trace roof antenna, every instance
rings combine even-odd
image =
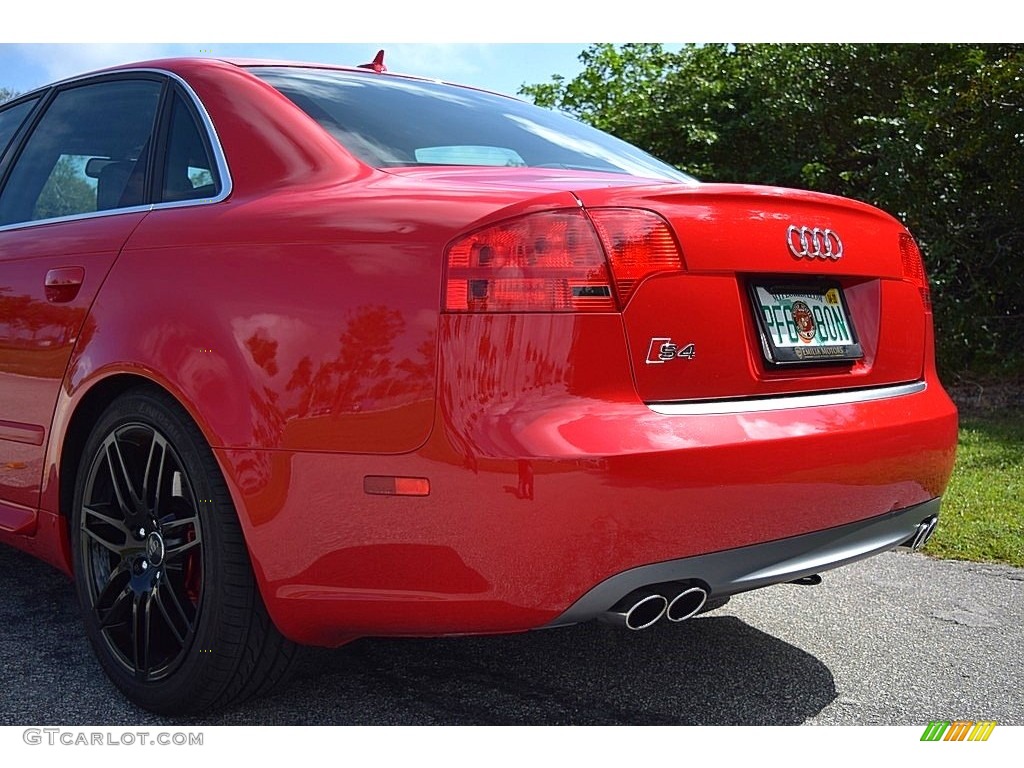
[[[387,72],[387,69],[384,63],[384,50],[380,49],[372,62],[358,65],[359,68],[363,68],[370,69],[377,73]]]

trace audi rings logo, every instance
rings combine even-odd
[[[793,256],[797,258],[814,258],[838,260],[843,256],[843,244],[838,235],[830,229],[812,228],[804,226],[800,227],[791,224],[787,230],[787,245]]]

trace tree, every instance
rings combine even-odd
[[[1024,369],[1024,258],[1024,223],[1020,216],[1024,191],[1024,45],[690,45],[674,53],[654,44],[622,45],[594,45],[580,55],[584,70],[577,78],[524,87],[523,92],[541,106],[557,107],[641,147],[705,179],[809,188],[870,201],[902,219],[918,237],[932,278],[941,362],[949,369]]]
[[[4,87],[0,87],[0,104],[10,100],[16,97],[19,93],[13,90]]]
[[[96,211],[96,190],[86,180],[79,167],[68,156],[62,156],[55,164],[41,192],[33,210],[33,218],[41,219]]]

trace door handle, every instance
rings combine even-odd
[[[85,271],[83,267],[76,266],[51,269],[47,272],[45,280],[45,292],[47,300],[52,303],[66,303],[72,301],[77,295],[84,280]]]

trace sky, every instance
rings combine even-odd
[[[963,13],[963,5],[935,0],[924,17],[914,3],[899,4],[888,0],[860,0],[852,4],[823,4],[818,0],[729,0],[728,4],[688,0],[645,0],[641,3],[557,3],[550,0],[517,0],[491,5],[474,0],[381,0],[377,2],[300,0],[261,4],[218,3],[213,0],[176,0],[168,5],[140,0],[49,0],[45,3],[7,3],[0,28],[0,86],[22,92],[73,75],[116,64],[169,56],[249,57],[295,59],[336,64],[359,64],[370,60],[383,47],[389,70],[455,82],[515,95],[523,84],[547,82],[556,73],[571,79],[583,69],[577,57],[592,41],[644,41],[681,42],[990,41],[1020,38],[1022,29],[998,0],[972,0],[969,14]]]
[[[299,44],[267,43],[121,44],[117,43],[69,44],[0,43],[0,87],[25,92],[63,78],[116,64],[164,57],[189,56],[238,58],[267,58],[308,61],[333,64],[356,65],[371,61],[379,48],[385,49],[385,62],[389,71],[434,78],[478,87],[515,96],[522,85],[546,82],[556,73],[571,78],[582,69],[577,56],[588,44],[470,44],[392,43],[369,38],[363,43]]]

